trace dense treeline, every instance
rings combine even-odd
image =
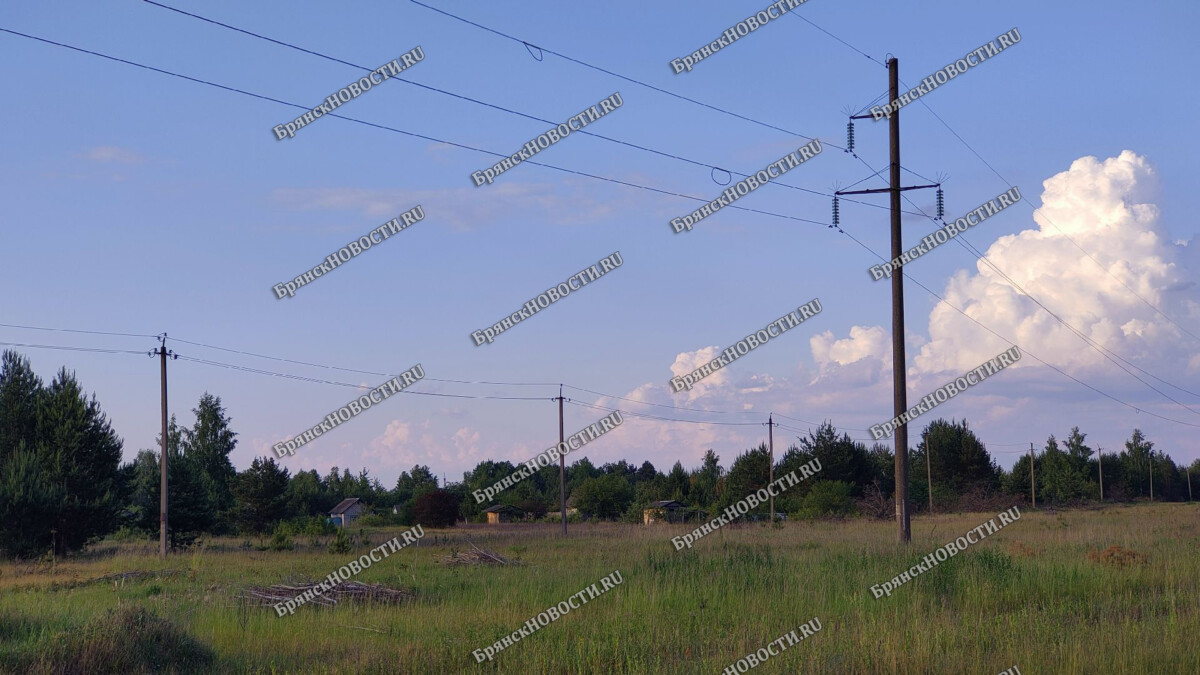
[[[171,417],[167,431],[171,545],[186,545],[202,534],[284,535],[326,533],[328,511],[345,498],[360,498],[367,514],[360,523],[447,526],[461,520],[481,521],[485,507],[501,504],[514,506],[535,518],[559,519],[559,467],[549,466],[497,494],[493,502],[478,504],[471,493],[491,486],[520,468],[511,462],[484,460],[457,482],[441,485],[429,467],[418,465],[401,474],[391,490],[363,469],[356,474],[335,466],[323,477],[315,469],[292,474],[270,457],[257,458],[241,473],[229,461],[238,439],[219,397],[205,393],[192,411],[194,422],[187,428]],[[0,361],[0,552],[8,556],[62,554],[117,530],[131,536],[157,537],[159,522],[160,467],[158,450],[141,449],[131,463],[121,465],[122,440],[113,432],[95,397],[87,398],[73,374],[63,369],[45,386],[22,355],[7,350]],[[698,467],[686,468],[678,461],[665,474],[647,461],[638,466],[622,460],[597,466],[585,456],[566,467],[566,487],[572,517],[640,522],[644,508],[661,499],[682,501],[690,515],[713,514],[768,484],[772,469],[766,444],[738,454],[726,470],[713,450],[706,451]],[[1060,443],[1052,434],[1032,459],[1038,504],[1065,505],[1099,499],[1101,467],[1105,501],[1190,499],[1187,471],[1135,429],[1121,451],[1105,450],[1100,468],[1097,454],[1077,427]],[[863,445],[826,422],[791,447],[776,449],[776,479],[816,458],[822,471],[782,493],[775,501],[776,511],[800,518],[858,513],[880,517],[893,515],[894,456],[890,444]],[[937,419],[924,428],[909,455],[910,498],[914,512],[953,510],[990,508],[992,502],[1029,502],[1030,458],[1026,453],[1008,473],[999,467],[965,421]],[[751,513],[765,517],[765,503]]]

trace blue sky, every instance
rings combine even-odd
[[[742,427],[635,418],[585,453],[597,464],[619,459],[694,466],[711,446],[726,463],[763,438],[769,410],[800,431],[825,418],[861,439],[867,426],[891,418],[890,287],[866,272],[878,260],[845,234],[811,223],[727,209],[678,236],[667,223],[700,203],[530,165],[517,166],[491,185],[475,188],[468,175],[497,161],[488,155],[328,117],[279,142],[270,128],[298,116],[292,108],[3,33],[0,69],[11,93],[0,112],[1,281],[9,291],[0,323],[144,334],[359,370],[394,374],[421,362],[430,380],[414,390],[467,395],[541,397],[541,401],[396,396],[282,461],[290,469],[366,466],[387,485],[417,462],[453,480],[484,458],[523,460],[557,441],[556,387],[433,382],[432,378],[479,382],[558,383],[650,403],[722,411],[710,414],[641,405],[568,388],[574,402],[693,421],[737,421]],[[1016,26],[1022,42],[924,97],[930,108],[1008,181],[1003,181],[920,103],[902,110],[905,182],[945,176],[947,216],[957,216],[1016,184],[1026,201],[970,231],[965,238],[1040,301],[1178,404],[1125,373],[955,243],[941,247],[907,269],[913,277],[1023,348],[1113,398],[1084,387],[1030,358],[911,425],[910,440],[936,415],[966,417],[1005,467],[1032,443],[1079,426],[1093,444],[1114,451],[1137,426],[1179,462],[1200,457],[1190,425],[1200,424],[1200,386],[1197,227],[1186,202],[1195,182],[1176,118],[1198,103],[1184,82],[1195,3],[1025,2],[963,4],[811,1],[675,76],[667,63],[701,47],[767,3],[444,3],[431,5],[582,61],[824,142],[845,145],[846,108],[860,109],[886,90],[886,69],[798,18],[802,16],[878,61],[894,54],[909,85]],[[520,44],[409,2],[332,3],[178,2],[172,6],[373,69],[420,44],[427,57],[401,77],[547,119],[563,120],[619,90],[625,104],[588,130],[711,165],[752,173],[807,142],[550,55],[538,61]],[[0,27],[312,107],[363,72],[141,2],[6,3]],[[241,437],[233,461],[240,468],[353,398],[353,389],[180,360],[171,363],[170,406],[185,424],[203,391],[221,396]],[[509,155],[548,126],[391,79],[340,108],[339,114]],[[125,442],[126,459],[153,444],[158,428],[158,364],[146,356],[20,348],[46,380],[65,364],[97,395]],[[910,283],[906,284],[911,402],[1009,346]],[[575,133],[534,159],[573,170],[712,200],[723,190],[704,168]],[[857,124],[857,159],[833,147],[784,177],[789,184],[825,193],[861,180],[887,164],[887,126],[867,121]],[[823,314],[753,352],[692,393],[672,396],[665,385],[710,347],[724,348],[816,296]],[[625,265],[480,348],[467,337],[588,265],[619,249]],[[306,271],[335,250],[420,203],[427,218],[285,300],[269,289]],[[370,387],[388,378],[267,360],[169,340],[168,346],[186,357]],[[827,223],[830,198],[768,185],[737,202],[741,206]],[[1,342],[149,351],[151,338],[44,332],[0,326]],[[842,229],[876,251],[888,251],[887,210],[842,202]],[[606,411],[568,405],[567,434],[600,418]],[[936,227],[924,217],[904,216],[906,247]],[[908,192],[918,207],[932,212],[933,191]]]

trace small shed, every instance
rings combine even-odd
[[[565,503],[566,509],[566,513],[568,517],[579,514],[579,510],[575,504],[575,495],[571,495],[571,496],[567,498]],[[561,509],[559,512],[561,513]]]
[[[643,520],[645,525],[649,525],[654,523],[663,521],[671,523],[680,522],[684,522],[686,515],[686,505],[676,500],[662,500],[654,502],[643,511]]]
[[[361,516],[362,512],[362,506],[359,498],[349,498],[343,500],[332,509],[330,513],[330,517],[333,522],[341,527],[345,527]]]
[[[525,511],[509,505],[497,505],[483,510],[487,515],[487,520],[488,524],[495,524],[507,522],[511,522],[523,519],[525,515]]]

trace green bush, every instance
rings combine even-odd
[[[562,523],[561,511],[557,511],[548,513],[544,516],[535,522],[548,523]],[[568,524],[579,523],[583,522],[583,519],[579,512],[568,513],[567,520]]]
[[[275,532],[282,532],[289,536],[304,536],[313,537],[333,534],[337,528],[325,518],[317,516],[306,517],[302,516],[280,523],[276,528]]]
[[[366,515],[359,518],[356,522],[362,526],[371,527],[391,527],[405,525],[406,523],[402,522],[400,515],[388,513],[379,513]]]
[[[294,543],[288,535],[281,528],[277,528],[272,537],[267,547],[268,550],[276,551],[293,550],[295,547]]]
[[[809,492],[802,501],[800,510],[793,516],[802,519],[810,519],[835,517],[843,517],[852,514],[855,507],[851,496],[852,486],[844,481],[834,481],[822,480],[814,483]]]
[[[328,552],[334,554],[348,554],[351,550],[351,543],[349,539],[346,535],[343,529],[339,528],[335,537],[328,546]]]

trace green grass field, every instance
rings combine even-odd
[[[906,551],[896,544],[893,522],[857,520],[726,527],[678,553],[669,541],[683,526],[574,525],[568,539],[547,525],[471,525],[435,532],[358,575],[355,580],[415,590],[417,598],[398,605],[304,606],[288,616],[239,599],[244,588],[306,578],[317,581],[371,547],[340,556],[298,540],[294,552],[241,550],[242,539],[216,539],[197,552],[157,559],[154,543],[103,542],[86,554],[55,563],[0,563],[0,670],[6,672],[503,673],[721,673],[726,667],[816,616],[822,630],[754,669],[753,673],[998,673],[1015,665],[1023,673],[1200,673],[1200,508],[1193,504],[1157,504],[1055,513],[1024,511],[1021,519],[878,600],[868,587],[890,580],[932,551],[989,519],[994,513],[944,515],[914,520],[912,543]],[[616,569],[625,582],[479,664],[471,655]],[[463,539],[525,564],[505,567],[443,566],[434,557],[471,548]],[[117,571],[175,569],[179,573],[119,582],[94,580]],[[405,529],[369,531],[374,546]],[[1133,552],[1102,553],[1116,545]]]

